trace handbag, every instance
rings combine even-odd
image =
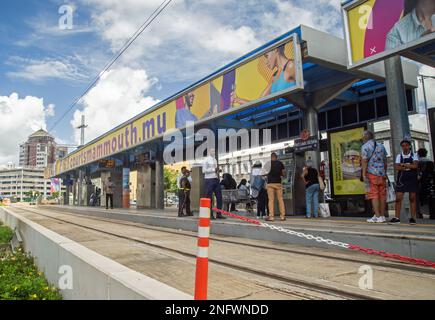
[[[386,202],[388,203],[392,203],[396,201],[396,193],[395,189],[394,184],[390,182],[389,178],[387,176],[387,184],[386,188],[387,188],[386,192],[387,194],[387,198]]]
[[[372,158],[376,150],[377,146],[377,142],[375,141],[374,141],[374,147],[373,151],[371,155],[367,161],[367,165],[368,165]],[[363,182],[364,182],[363,175],[363,173],[361,169],[360,181]]]
[[[324,182],[322,178],[319,176],[318,178],[320,189],[320,190],[324,191],[322,190],[325,190],[326,187]]]

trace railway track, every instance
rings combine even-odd
[[[379,267],[390,268],[401,271],[405,271],[418,272],[435,275],[435,269],[408,264],[407,263],[388,260],[384,261],[367,260],[362,258],[358,258],[337,256],[332,257],[327,254],[317,253],[298,250],[285,248],[280,248],[264,245],[255,244],[255,245],[241,241],[236,241],[215,237],[211,234],[210,240],[217,242],[257,248],[279,252],[295,254],[307,257],[312,257],[330,259],[361,264],[368,264]],[[193,238],[197,238],[197,234],[189,234],[187,230],[183,232],[168,230],[165,228],[147,226],[133,222],[127,222],[117,219],[96,217],[68,211],[70,213],[85,218],[92,219],[98,221],[112,222],[115,221],[119,225],[123,225],[146,230],[158,231],[181,236]],[[65,213],[55,210],[47,208],[43,208],[50,211],[62,214],[66,214]]]
[[[266,271],[245,266],[241,266],[231,262],[210,258],[209,261],[214,264],[245,273],[258,276],[301,288],[302,289],[312,291],[313,295],[291,292],[292,295],[297,296],[303,299],[309,299],[315,297],[315,293],[323,295],[327,295],[337,299],[353,299],[376,300],[369,293],[365,294],[349,290],[345,290],[331,286],[307,281]],[[196,259],[196,255],[186,251],[167,247],[148,241],[98,228],[94,226],[76,222],[42,213],[34,209],[30,209],[21,207],[14,207],[17,209],[62,223],[66,224],[118,238],[134,242],[167,252],[175,253],[189,258]],[[322,254],[302,252],[297,250],[274,248],[263,245],[260,246],[212,237],[213,241],[229,244],[259,248],[281,252],[332,260],[338,260],[355,263],[375,265],[386,268],[390,268],[407,271],[424,272],[432,273],[430,269],[425,269],[417,267],[390,263],[376,262],[359,259],[340,257],[332,257]],[[196,238],[196,235],[186,234],[186,233],[167,230],[162,230],[159,228],[140,226],[133,223],[120,222],[119,220],[91,217],[80,214],[75,214],[83,219],[93,221],[98,221],[142,229],[185,237]],[[69,214],[50,209],[49,211],[64,216],[71,217]],[[288,294],[285,290],[274,288],[272,289],[282,291]]]

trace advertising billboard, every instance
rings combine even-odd
[[[199,123],[261,103],[275,99],[296,90],[303,89],[303,75],[301,50],[297,33],[293,34],[267,48],[257,52],[237,65],[224,70],[218,74],[203,81],[182,93],[160,103],[146,112],[109,132],[57,162],[54,166],[48,169],[50,176],[58,176],[59,174],[113,155],[154,139],[173,129],[184,129],[187,122]]]
[[[343,6],[343,13],[348,55],[348,64],[349,68],[361,67],[378,61],[394,55],[399,54],[418,60],[421,55],[421,62],[431,65],[435,64],[434,50],[435,42],[435,1],[429,0],[355,0],[346,2]]]
[[[365,185],[360,180],[362,168],[361,155],[361,148],[363,144],[362,136],[367,127],[361,126],[345,130],[332,132],[328,133],[330,166],[330,176],[332,193],[333,197],[342,196],[361,196],[365,194]]]

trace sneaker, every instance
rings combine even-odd
[[[379,216],[381,217],[377,218],[377,223],[386,223],[386,219],[385,216]]]
[[[399,219],[395,217],[391,219],[388,223],[391,224],[400,224],[400,219]]]
[[[367,220],[368,223],[378,223],[378,218],[375,216],[371,217],[373,218]]]
[[[280,218],[280,221],[284,221],[288,220],[284,217]]]
[[[409,224],[414,225],[418,224],[417,223],[415,219],[414,218],[410,218],[409,223]]]
[[[257,215],[256,218],[258,219],[262,219],[260,218],[262,217]]]
[[[273,222],[274,220],[274,218],[267,217],[266,216],[265,221]]]

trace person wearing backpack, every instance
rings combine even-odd
[[[265,218],[267,216],[266,211],[267,206],[268,198],[266,187],[266,181],[262,174],[262,166],[261,162],[256,162],[253,167],[250,180],[251,182],[250,193],[251,197],[257,201],[257,219]]]
[[[417,214],[417,203],[418,181],[418,174],[419,160],[418,155],[412,152],[410,139],[405,138],[401,143],[402,151],[396,158],[395,165],[397,171],[398,171],[396,187],[395,217],[388,222],[391,224],[400,224],[400,216],[404,194],[405,193],[409,193],[410,208],[412,217],[409,219],[409,223],[413,225],[416,224]]]

